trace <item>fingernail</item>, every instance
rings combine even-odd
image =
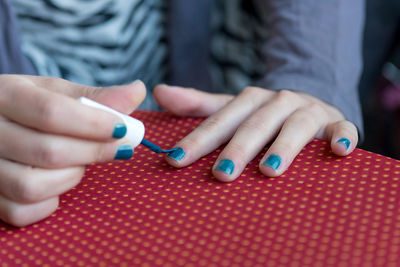
[[[216,170],[219,170],[224,172],[230,175],[233,173],[235,166],[233,162],[229,159],[224,159],[222,160],[221,160],[216,168]]]
[[[127,128],[125,124],[120,122],[116,122],[114,128],[114,129],[112,137],[115,138],[121,138],[125,136],[127,131]]]
[[[263,164],[267,165],[276,170],[278,169],[281,163],[281,157],[279,155],[271,154],[264,162]]]
[[[133,155],[133,150],[131,146],[129,145],[122,145],[120,146],[119,146],[115,156],[114,159],[130,159]]]
[[[179,161],[183,159],[185,155],[185,153],[183,149],[179,147],[177,149],[169,153],[168,154],[167,156],[177,161]]]
[[[341,143],[341,144],[345,145],[346,149],[346,150],[350,147],[350,143],[351,143],[349,139],[342,137],[344,138],[340,138],[337,142],[337,143]]]

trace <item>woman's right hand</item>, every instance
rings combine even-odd
[[[143,83],[138,81],[128,85],[105,88],[96,88],[72,83],[62,79],[36,76],[8,75],[0,75],[0,219],[7,223],[17,226],[24,226],[40,220],[48,216],[55,211],[58,205],[59,195],[67,191],[79,183],[84,173],[85,165],[95,162],[102,162],[132,157],[133,150],[122,137],[125,133],[126,129],[120,118],[105,111],[85,106],[77,101],[78,97],[85,96],[128,115],[144,100],[146,91]]]

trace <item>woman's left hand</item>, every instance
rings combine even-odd
[[[299,92],[285,90],[275,91],[253,87],[249,87],[237,96],[222,94],[212,94],[189,88],[161,85],[154,88],[154,97],[159,104],[168,111],[180,116],[209,117],[175,146],[183,149],[166,156],[168,163],[176,167],[184,167],[213,151],[223,144],[228,143],[216,160],[212,170],[213,175],[220,181],[229,182],[235,180],[242,172],[246,166],[267,144],[272,143],[259,163],[259,168],[262,173],[269,177],[279,176],[288,168],[300,150],[315,137],[330,140],[332,150],[336,155],[345,156],[352,152],[358,143],[358,132],[354,124],[346,120],[341,112],[334,107],[312,96]]]

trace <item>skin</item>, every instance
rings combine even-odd
[[[82,95],[129,115],[143,100],[146,92],[143,82],[136,82],[129,85],[106,88],[96,88],[76,84],[60,79],[43,77],[12,75],[0,75],[1,92],[0,97],[0,140],[8,140],[0,144],[0,219],[14,226],[24,226],[40,220],[48,216],[55,211],[58,205],[59,195],[67,191],[79,183],[84,173],[85,165],[95,162],[112,161],[119,146],[128,143],[123,139],[116,140],[112,137],[115,123],[122,122],[118,117],[101,110],[91,108],[79,103],[76,99]]]
[[[193,89],[163,85],[159,85],[154,90],[153,94],[158,103],[167,110],[179,116],[191,116],[208,117],[200,126],[176,144],[176,147],[181,147],[185,152],[185,157],[178,161],[166,156],[167,163],[179,168],[187,166],[224,144],[227,144],[217,159],[212,170],[213,175],[222,182],[230,182],[235,180],[242,172],[246,166],[267,144],[272,143],[258,165],[261,173],[268,177],[275,177],[280,175],[286,170],[303,147],[315,137],[330,140],[333,153],[340,156],[345,156],[352,152],[358,143],[358,134],[357,129],[351,122],[347,121],[339,110],[314,97],[298,92],[283,90],[278,92],[256,87],[249,87],[237,96],[221,94],[212,94]],[[231,159],[235,166],[232,175],[216,169],[222,159]],[[278,169],[274,169],[264,163],[270,154],[280,155],[282,161]],[[350,141],[349,148],[337,141],[344,137]]]
[[[121,122],[119,118],[104,111],[88,107],[75,100],[82,95],[129,115],[144,100],[146,89],[140,81],[128,85],[105,88],[90,87],[72,83],[58,78],[12,75],[0,75],[0,140],[8,140],[0,145],[0,219],[9,224],[21,227],[38,221],[48,216],[56,210],[60,195],[79,183],[84,173],[85,165],[96,162],[112,161],[119,146],[128,143],[123,138],[117,140],[112,137],[115,123]],[[227,144],[216,161],[212,173],[219,181],[228,182],[235,180],[247,165],[267,144],[272,143],[260,163],[260,170],[265,176],[272,177],[283,173],[303,147],[314,137],[318,137],[330,140],[333,152],[338,155],[345,156],[353,151],[357,143],[358,134],[355,126],[344,119],[343,115],[335,108],[309,95],[288,91],[277,92],[264,89],[251,87],[247,88],[238,96],[206,93],[194,89],[159,85],[154,90],[154,97],[163,108],[179,116],[189,116],[208,117],[200,126],[176,144],[186,152],[185,157],[179,161],[166,157],[168,163],[179,168],[187,166],[222,145]],[[231,175],[216,169],[221,159],[231,159],[236,167]],[[282,159],[280,167],[276,171],[263,163],[269,154],[279,155]],[[348,149],[336,140],[346,137],[351,143]]]

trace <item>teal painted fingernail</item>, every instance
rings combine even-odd
[[[271,154],[264,162],[263,164],[267,165],[274,169],[275,170],[277,170],[281,164],[281,157],[277,155],[273,154]]]
[[[337,143],[341,143],[341,144],[345,145],[345,146],[347,150],[350,146],[350,140],[346,138],[342,137],[344,138],[340,138],[337,142]]]
[[[125,136],[127,131],[127,128],[125,124],[120,122],[116,122],[114,128],[114,129],[112,137],[115,138],[121,138]]]
[[[120,146],[119,146],[115,156],[115,159],[130,159],[133,155],[133,150],[131,146],[129,145],[122,145]]]
[[[224,172],[230,175],[233,173],[235,166],[233,162],[229,159],[224,159],[220,161],[216,169]]]
[[[183,159],[185,155],[185,153],[183,149],[178,147],[178,148],[173,151],[169,153],[168,154],[167,156],[177,161],[179,161]]]

